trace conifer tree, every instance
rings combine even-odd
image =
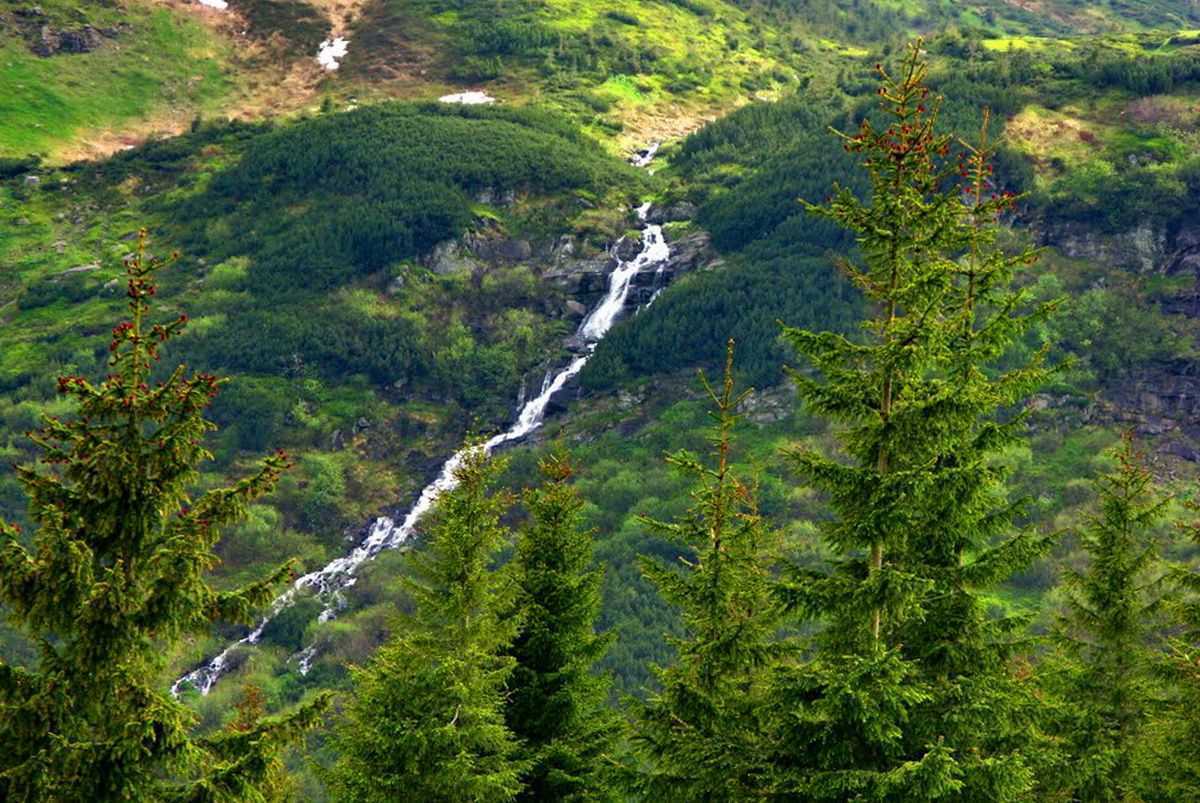
[[[221,383],[217,378],[176,368],[163,382],[151,378],[162,345],[185,329],[186,315],[163,325],[149,322],[155,275],[166,262],[146,257],[146,233],[142,231],[135,254],[125,262],[131,320],[115,327],[110,346],[112,372],[98,385],[79,375],[59,378],[59,391],[75,402],[77,414],[71,419],[48,418],[31,439],[44,451],[40,464],[17,469],[38,528],[27,548],[15,527],[0,523],[0,597],[11,619],[41,647],[35,670],[0,664],[0,798],[9,801],[119,801],[129,800],[258,801],[278,746],[314,721],[318,701],[284,720],[247,722],[240,730],[201,739],[193,733],[196,717],[161,685],[166,648],[185,635],[205,634],[216,621],[248,622],[291,570],[285,566],[246,588],[218,592],[205,577],[218,560],[213,550],[222,528],[239,521],[250,502],[271,490],[288,461],[282,452],[264,460],[256,472],[232,486],[189,497],[200,464],[211,457],[201,440],[214,426],[202,416]]]
[[[609,753],[620,726],[616,715],[607,705],[608,680],[592,672],[610,640],[594,632],[600,608],[603,571],[593,567],[592,535],[582,528],[583,501],[569,481],[574,470],[565,455],[551,455],[540,463],[544,484],[524,494],[531,519],[519,534],[513,566],[518,590],[516,602],[520,627],[509,653],[517,663],[509,681],[506,717],[509,727],[522,742],[522,753],[533,762],[523,778],[525,787],[518,799],[532,801],[612,800],[613,796],[606,766],[612,762]]]
[[[1164,570],[1152,528],[1163,520],[1168,499],[1154,492],[1153,478],[1127,435],[1116,453],[1117,470],[1098,478],[1099,512],[1078,535],[1089,560],[1084,572],[1069,572],[1065,577],[1066,608],[1055,629],[1060,653],[1043,668],[1049,689],[1061,699],[1062,715],[1055,735],[1061,738],[1068,759],[1046,786],[1065,792],[1071,799],[1089,801],[1139,800],[1136,757],[1143,751],[1149,717],[1156,708],[1156,684],[1151,674],[1156,652],[1152,647],[1157,613],[1162,606]]]
[[[513,587],[507,573],[495,570],[492,564],[511,536],[500,520],[512,501],[509,495],[492,491],[502,461],[492,460],[480,449],[468,450],[454,472],[459,485],[439,499],[428,544],[413,556],[414,578],[408,584],[416,604],[415,612],[398,623],[399,632],[379,650],[367,667],[353,671],[354,688],[343,719],[333,737],[340,758],[328,776],[335,799],[363,803],[403,800],[438,801],[509,801],[517,796],[527,764],[517,756],[518,743],[504,722],[505,686],[515,661],[506,653],[516,633],[516,619],[502,617],[500,612],[512,610]]]
[[[785,338],[813,365],[814,373],[793,372],[802,401],[835,423],[845,459],[798,448],[790,455],[802,478],[828,495],[834,516],[822,533],[836,557],[828,571],[795,571],[781,592],[794,612],[823,626],[810,661],[779,675],[779,788],[809,799],[1017,799],[1033,780],[1021,751],[1030,738],[1026,694],[1007,669],[1014,621],[990,621],[981,594],[1047,546],[1042,539],[1009,531],[1017,508],[1006,499],[1003,472],[996,459],[1002,449],[1020,437],[1021,416],[1001,417],[1045,377],[1041,358],[1006,373],[990,370],[1040,315],[1021,314],[1027,299],[1010,289],[1014,271],[1036,258],[1034,253],[1005,254],[994,246],[996,220],[1016,199],[985,191],[991,170],[986,139],[954,163],[951,138],[936,131],[939,103],[925,86],[926,68],[919,43],[912,45],[895,78],[880,65],[882,111],[891,123],[881,130],[865,119],[856,135],[842,135],[847,151],[861,153],[872,187],[868,201],[839,186],[826,205],[806,207],[856,233],[860,258],[839,261],[874,309],[859,338],[785,328]]]
[[[1159,682],[1160,704],[1145,727],[1146,747],[1143,764],[1138,768],[1142,781],[1140,791],[1146,801],[1200,800],[1200,573],[1188,566],[1169,567],[1168,575],[1171,585],[1162,598],[1162,608],[1169,626],[1164,652],[1156,657],[1153,673]],[[1182,527],[1195,544],[1200,544],[1200,522],[1194,521]],[[1200,512],[1200,504],[1193,499],[1185,504],[1192,513]]]
[[[645,521],[654,531],[688,551],[677,566],[646,560],[642,569],[667,602],[679,611],[685,635],[675,640],[676,662],[657,673],[661,688],[635,710],[633,739],[640,762],[635,785],[646,799],[714,801],[743,800],[757,796],[763,790],[760,767],[762,718],[769,669],[780,658],[777,606],[771,594],[771,571],[778,558],[778,538],[759,516],[753,488],[737,477],[733,469],[733,438],[738,408],[748,394],[734,392],[733,343],[729,342],[723,383],[718,390],[703,382],[713,405],[712,454],[709,464],[686,451],[669,456],[667,460],[695,482],[690,510],[676,522]]]

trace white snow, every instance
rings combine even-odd
[[[446,95],[439,98],[439,102],[453,104],[474,105],[491,104],[496,102],[495,98],[482,91],[469,91],[465,92]]]
[[[327,71],[336,71],[339,67],[340,59],[344,58],[348,51],[349,40],[344,37],[337,37],[322,41],[316,58],[319,64]]]

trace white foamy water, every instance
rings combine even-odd
[[[642,224],[642,250],[629,262],[620,261],[610,276],[607,295],[580,325],[577,335],[586,345],[586,353],[572,359],[565,367],[547,373],[538,396],[522,403],[516,420],[509,429],[482,444],[457,451],[444,463],[437,478],[424,489],[400,524],[388,517],[381,517],[372,522],[366,536],[351,552],[296,580],[292,587],[274,601],[269,611],[254,629],[206,663],[177,680],[170,690],[177,696],[185,685],[191,685],[205,695],[228,669],[230,657],[238,647],[257,644],[269,622],[294,603],[301,592],[314,594],[325,603],[318,621],[332,620],[345,604],[341,591],[355,585],[357,569],[383,551],[399,547],[411,537],[420,521],[434,505],[441,494],[458,486],[456,471],[472,448],[489,452],[504,444],[522,439],[542,425],[547,407],[555,395],[583,369],[598,343],[619,318],[624,309],[633,278],[639,271],[665,262],[671,256],[660,226],[645,223],[650,206],[648,202],[636,211]],[[307,674],[318,651],[317,645],[310,645],[295,656],[301,674]]]
[[[228,9],[228,2],[225,0],[198,0],[199,4],[206,7],[217,10],[221,10],[223,11]]]
[[[325,40],[320,44],[316,60],[326,71],[335,71],[339,68],[341,59],[345,57],[348,51],[349,40],[344,37],[337,37]]]
[[[650,206],[648,202],[637,210],[639,220],[643,222],[642,235],[643,240],[641,252],[631,261],[619,264],[610,277],[610,289],[604,300],[588,316],[580,327],[579,334],[587,341],[599,340],[609,330],[623,310],[632,280],[642,270],[650,266],[664,264],[671,254],[660,225],[645,224]]]
[[[445,95],[439,98],[439,102],[451,104],[478,105],[491,104],[496,102],[495,98],[482,91],[469,91],[465,92]]]
[[[655,157],[661,145],[659,142],[654,142],[649,147],[644,150],[640,151],[630,159],[630,163],[636,167],[643,168],[648,167]]]

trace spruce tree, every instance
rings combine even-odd
[[[594,632],[601,602],[602,569],[593,568],[592,536],[582,525],[583,501],[569,481],[574,470],[565,455],[551,455],[540,464],[544,485],[526,492],[525,501],[531,517],[518,536],[513,566],[517,588],[516,611],[521,626],[509,652],[516,664],[508,686],[507,724],[522,744],[522,754],[533,762],[522,779],[525,787],[518,799],[532,801],[612,800],[613,796],[606,767],[612,763],[610,753],[620,722],[607,703],[609,680],[592,672],[610,640]]]
[[[189,493],[202,462],[211,458],[201,439],[215,427],[202,416],[222,382],[209,374],[188,374],[182,366],[158,383],[151,376],[162,345],[185,329],[186,315],[163,324],[149,322],[155,275],[166,262],[147,257],[144,230],[134,255],[125,262],[131,319],[112,330],[110,374],[98,384],[78,375],[59,378],[59,391],[75,402],[76,414],[69,419],[49,418],[30,438],[44,451],[40,463],[17,468],[38,527],[27,548],[15,526],[0,523],[0,597],[11,619],[41,647],[36,669],[0,665],[0,798],[9,801],[119,801],[131,800],[258,801],[278,746],[314,720],[318,702],[284,720],[247,722],[240,730],[202,738],[194,734],[195,715],[169,695],[162,681],[165,653],[183,636],[207,633],[215,621],[249,622],[291,570],[285,566],[246,588],[219,592],[205,577],[218,560],[213,550],[222,528],[239,521],[250,502],[271,491],[288,460],[282,453],[266,458],[255,473],[230,487],[212,490],[193,500]]]
[[[656,672],[661,688],[635,709],[633,740],[639,762],[635,786],[646,799],[712,801],[743,800],[757,796],[763,790],[760,764],[764,703],[770,667],[779,659],[781,647],[777,639],[778,607],[771,594],[771,571],[777,560],[778,538],[758,514],[753,487],[741,480],[733,470],[733,438],[738,408],[747,395],[735,393],[733,374],[733,341],[729,343],[723,383],[718,390],[703,382],[713,405],[712,454],[708,463],[685,451],[670,456],[667,461],[696,482],[688,512],[675,522],[646,521],[652,530],[687,551],[676,566],[645,559],[642,569],[666,601],[678,610],[685,633],[674,641],[678,656],[673,664]]]
[[[1144,746],[1149,718],[1156,708],[1157,684],[1151,675],[1157,651],[1153,649],[1155,621],[1162,606],[1164,570],[1153,528],[1163,520],[1169,500],[1154,490],[1153,478],[1127,435],[1116,453],[1117,470],[1098,478],[1099,512],[1078,535],[1089,562],[1083,572],[1070,571],[1065,578],[1066,607],[1055,630],[1059,653],[1042,668],[1050,691],[1059,697],[1061,714],[1056,731],[1069,758],[1044,785],[1082,801],[1118,801],[1140,799],[1136,758]]]
[[[1031,771],[1021,753],[1031,738],[1028,693],[1008,669],[1016,621],[992,621],[981,594],[1046,547],[1045,540],[1011,530],[1018,507],[1007,500],[999,452],[1021,437],[1022,418],[1004,415],[1046,376],[1040,358],[1005,373],[992,369],[1045,310],[1023,315],[1026,297],[1011,289],[1013,274],[1036,257],[1033,251],[1007,255],[995,247],[996,220],[1016,199],[988,191],[991,152],[985,140],[954,162],[952,139],[936,130],[940,103],[924,84],[927,70],[919,42],[913,45],[895,77],[879,66],[881,113],[891,121],[882,129],[865,119],[856,135],[842,135],[846,150],[861,154],[872,187],[868,201],[839,186],[827,204],[807,209],[856,233],[860,256],[838,262],[874,310],[858,338],[785,327],[784,336],[815,370],[792,373],[807,407],[836,424],[842,455],[830,456],[805,447],[789,453],[802,479],[828,496],[833,515],[822,533],[835,558],[826,571],[794,570],[781,592],[792,610],[821,627],[811,659],[778,675],[777,765],[779,790],[809,799],[1016,800],[1031,786]]]
[[[520,779],[528,764],[518,757],[518,743],[504,722],[505,686],[515,663],[506,653],[516,633],[516,620],[500,616],[512,607],[513,586],[507,573],[493,568],[498,552],[509,542],[510,533],[500,522],[512,502],[509,495],[491,491],[502,465],[478,448],[468,450],[454,472],[458,485],[439,499],[428,543],[413,555],[413,578],[408,584],[417,606],[413,614],[398,622],[398,633],[380,649],[367,667],[353,671],[353,692],[333,739],[339,758],[328,777],[334,799],[364,803],[404,800],[437,801],[509,801],[522,789]]]
[[[1159,683],[1160,703],[1144,729],[1146,745],[1139,773],[1143,781],[1140,790],[1146,801],[1200,800],[1200,572],[1189,566],[1171,566],[1168,570],[1170,585],[1162,597],[1162,607],[1168,625],[1164,652],[1155,656],[1154,673]],[[1200,520],[1182,526],[1194,544],[1200,544]],[[1200,503],[1193,499],[1185,504],[1191,513],[1200,512]]]

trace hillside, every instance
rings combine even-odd
[[[144,226],[154,254],[181,253],[163,275],[157,311],[191,319],[170,358],[231,379],[210,410],[217,429],[198,486],[209,489],[247,469],[255,454],[286,447],[297,465],[219,544],[215,583],[229,589],[293,554],[301,573],[320,571],[369,537],[382,516],[400,523],[464,441],[519,428],[524,406],[561,373],[562,390],[546,396],[545,421],[499,449],[511,460],[501,482],[513,491],[536,482],[539,458],[569,448],[603,576],[600,627],[616,640],[600,666],[616,678],[614,697],[655,688],[650,666],[671,661],[680,619],[641,574],[641,557],[685,554],[644,524],[685,514],[689,487],[662,462],[664,452],[706,449],[706,409],[694,372],[719,372],[729,336],[737,338],[737,379],[752,387],[735,467],[756,478],[760,512],[806,562],[823,559],[815,542],[829,499],[797,484],[782,449],[835,449],[836,428],[794,401],[795,352],[780,340],[779,323],[850,334],[870,308],[833,263],[858,245],[845,229],[807,213],[798,200],[821,202],[835,183],[866,193],[858,159],[829,134],[878,117],[876,64],[894,67],[906,38],[923,33],[943,131],[974,142],[985,105],[999,149],[992,189],[1022,194],[1018,208],[1001,220],[1004,249],[1044,248],[1040,263],[1020,280],[1034,302],[1065,301],[1000,361],[1003,368],[1043,352],[1062,369],[1030,402],[1027,440],[1002,454],[1013,496],[1032,500],[1019,525],[1048,534],[1086,521],[1097,497],[1089,481],[1111,465],[1102,452],[1130,428],[1145,446],[1159,487],[1177,494],[1157,532],[1169,556],[1190,565],[1195,552],[1170,526],[1185,519],[1200,456],[1197,356],[1200,233],[1193,220],[1200,190],[1200,7],[1166,0],[909,2],[886,0],[596,0],[401,0],[58,3],[0,3],[0,520],[32,525],[12,464],[36,456],[28,432],[42,416],[68,413],[57,375],[103,376],[108,330],[124,311],[120,266]],[[210,694],[184,693],[208,730],[226,723],[244,682],[264,689],[268,711],[350,683],[349,666],[367,663],[412,605],[408,549],[427,534],[419,521],[405,549],[374,553],[334,602],[306,593],[270,621],[255,644],[235,647]],[[1043,630],[1061,605],[1060,577],[1084,561],[1077,540],[1062,539],[1051,553],[988,594],[992,611],[1027,615]],[[224,627],[175,649],[162,683],[203,665],[247,631]],[[624,270],[630,288],[617,299],[617,325],[590,339],[583,334]],[[33,645],[0,624],[0,658],[20,665],[36,661]],[[292,755],[291,769],[313,800],[323,794],[312,770]],[[464,92],[489,103],[439,102]]]

